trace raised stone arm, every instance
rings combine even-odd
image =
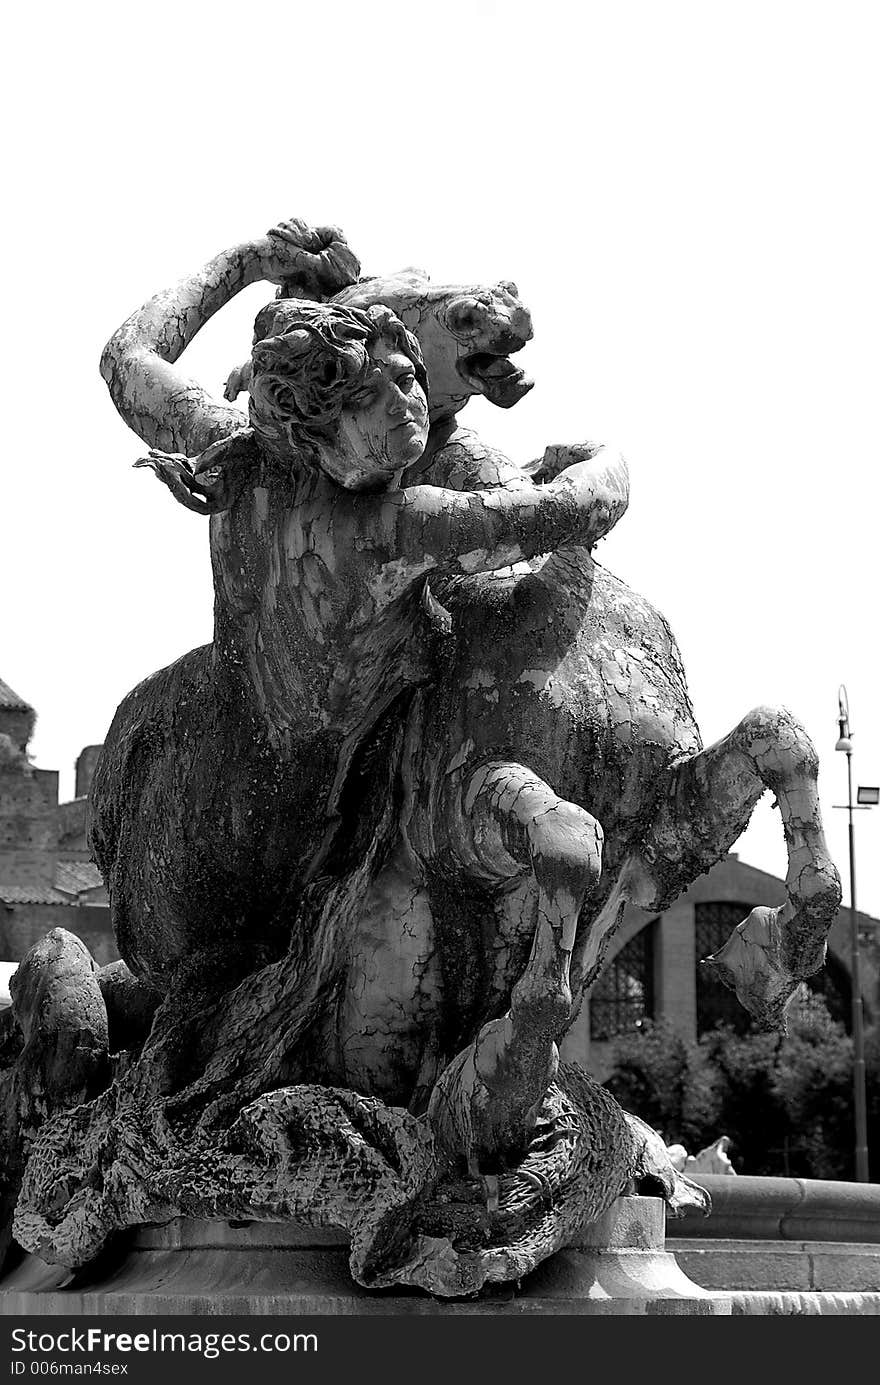
[[[393,529],[392,546],[404,561],[431,559],[469,573],[486,572],[548,553],[572,544],[590,547],[615,526],[629,504],[629,479],[624,457],[599,448],[586,458],[564,469],[549,486],[524,485],[514,489],[499,488],[473,493],[452,491],[430,486],[413,486],[388,496],[382,505],[385,524]]]
[[[196,273],[150,299],[120,326],[104,349],[100,369],[119,413],[130,427],[151,447],[192,456],[247,424],[247,417],[238,409],[219,403],[196,382],[177,370],[174,365],[204,324],[246,286],[262,280],[285,285],[289,293],[320,299],[356,281],[360,266],[337,227],[310,228],[293,218],[271,229],[266,235],[219,253]]]

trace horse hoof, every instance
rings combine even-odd
[[[735,992],[740,1002],[762,1029],[786,1033],[785,1013],[800,984],[783,959],[783,922],[786,928],[790,923],[791,905],[785,905],[780,908],[757,906],[737,928],[719,951],[704,960],[703,964],[714,968],[720,980]]]

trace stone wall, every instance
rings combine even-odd
[[[58,838],[57,806],[58,802],[58,772],[35,769],[29,766],[9,765],[0,770],[0,883],[11,885],[53,885]]]
[[[34,714],[31,708],[24,707],[18,708],[0,707],[0,733],[8,736],[15,746],[21,750],[25,749],[32,733],[34,722]]]
[[[117,960],[118,956],[110,923],[109,909],[104,905],[72,904],[28,904],[4,905],[0,901],[0,960],[19,961],[32,945],[53,928],[61,927],[79,936],[100,965]]]
[[[87,797],[90,791],[95,771],[103,746],[99,744],[84,747],[76,761],[75,770],[75,795],[78,800]]]
[[[88,861],[92,860],[92,854],[87,842],[88,801],[86,797],[78,797],[72,800],[58,805],[57,811],[59,831],[59,853],[65,860]]]

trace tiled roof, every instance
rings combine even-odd
[[[71,905],[70,896],[63,894],[59,891],[47,886],[36,885],[32,886],[21,886],[0,884],[0,902],[17,905],[32,904]]]
[[[0,903],[11,905],[42,904],[75,906],[83,896],[104,886],[103,878],[97,867],[90,862],[63,860],[56,862],[54,885],[39,884],[21,885],[0,883]]]
[[[13,690],[13,689],[0,678],[0,708],[8,710],[20,710],[32,712],[33,708]]]
[[[56,863],[55,882],[56,888],[70,894],[77,894],[103,887],[104,883],[102,875],[96,866],[90,862],[60,860]]]

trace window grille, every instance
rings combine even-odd
[[[643,927],[609,963],[590,992],[590,1033],[593,1040],[607,1040],[637,1029],[644,1019],[653,1017],[654,1009],[653,979],[654,967],[654,923]]]

